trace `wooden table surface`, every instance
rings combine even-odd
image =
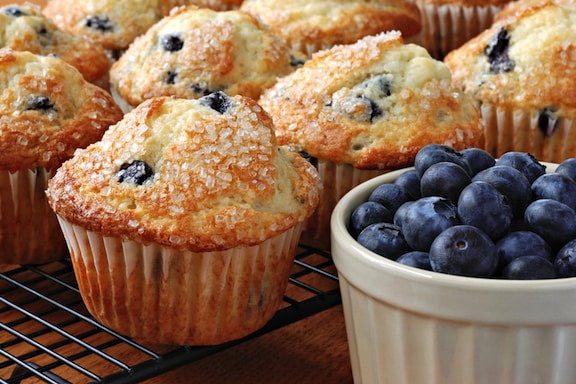
[[[182,384],[186,383],[221,384],[249,384],[287,384],[291,383],[308,384],[346,384],[353,383],[341,305],[242,344],[180,368],[147,381],[148,384]]]

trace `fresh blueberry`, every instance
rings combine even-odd
[[[447,145],[439,144],[428,144],[418,151],[414,161],[414,167],[420,176],[421,177],[428,168],[433,164],[440,162],[451,162],[459,165],[467,171],[469,175],[472,174],[471,168],[462,154],[451,147]]]
[[[472,178],[473,181],[484,181],[493,186],[501,193],[505,196],[512,209],[515,218],[523,218],[524,211],[532,199],[532,194],[531,185],[528,179],[519,171],[515,168],[508,166],[493,166],[482,171]]]
[[[455,203],[457,202],[461,192],[467,185],[471,183],[471,179],[467,171],[459,165],[451,162],[440,162],[431,165],[422,175],[420,183],[422,196],[438,196],[446,198]]]
[[[531,183],[546,172],[546,167],[537,160],[534,156],[529,153],[523,152],[513,152],[505,152],[500,158],[496,160],[496,165],[504,165],[511,166],[517,169],[526,176],[530,183]]]
[[[209,107],[218,112],[222,114],[226,112],[231,105],[230,99],[224,92],[219,91],[212,93],[199,99],[199,103],[205,106]]]
[[[509,233],[496,242],[496,250],[500,271],[513,260],[519,257],[529,255],[536,255],[552,261],[554,260],[555,255],[550,247],[542,237],[535,233],[530,231],[517,231]]]
[[[92,29],[102,32],[108,32],[113,31],[114,27],[112,22],[107,16],[93,15],[86,18],[86,26]]]
[[[503,270],[500,276],[507,279],[523,280],[552,279],[557,277],[554,264],[550,260],[534,255],[525,255],[527,256],[522,256],[511,261]]]
[[[450,200],[436,196],[431,196],[422,198],[409,204],[402,220],[402,231],[407,242],[413,250],[427,251],[437,235],[449,227],[459,224],[456,206]]]
[[[398,185],[394,184],[384,183],[375,188],[369,196],[367,200],[379,203],[383,205],[394,215],[396,211],[402,204],[413,199]]]
[[[576,237],[576,212],[567,205],[552,199],[540,199],[532,202],[526,209],[524,218],[527,228],[536,233],[546,240],[553,250],[558,250],[568,242]]]
[[[395,260],[401,264],[421,269],[428,270],[432,270],[429,254],[428,252],[420,251],[411,251],[402,255]]]
[[[476,227],[468,225],[458,225],[450,227],[438,235],[430,247],[429,254],[432,270],[438,272],[462,276],[479,277],[492,277],[497,267],[497,258],[495,245],[488,235]]]
[[[372,251],[391,260],[395,260],[401,255],[409,251],[410,249],[404,238],[404,237],[400,228],[390,223],[377,223],[368,226],[359,234],[357,240],[359,244]]]
[[[181,38],[181,37],[174,35],[165,35],[161,37],[160,42],[164,50],[168,52],[176,52],[182,49],[184,44],[184,42]]]
[[[559,251],[556,256],[554,263],[557,275],[562,278],[571,277],[576,277],[576,239],[573,239],[563,246]]]
[[[470,166],[471,170],[471,175],[472,177],[481,171],[491,167],[495,165],[495,159],[490,153],[483,149],[479,148],[468,148],[460,151],[463,157],[467,162]]]
[[[539,199],[553,199],[561,202],[576,210],[576,182],[569,177],[558,173],[546,173],[538,178],[533,182],[531,187],[534,200]]]
[[[510,36],[507,30],[503,28],[500,28],[496,35],[494,35],[485,48],[484,52],[490,65],[490,72],[494,74],[511,71],[514,67],[514,61],[509,58],[509,48]]]
[[[461,194],[457,204],[458,216],[462,224],[466,224],[474,226],[486,233],[494,242],[507,233],[510,227],[513,217],[512,209],[505,196],[498,191],[494,186],[482,181],[475,181],[465,187]]]
[[[31,96],[27,101],[26,106],[26,110],[39,110],[46,111],[55,109],[54,104],[49,97],[45,96]]]
[[[414,168],[400,174],[394,183],[402,188],[411,198],[411,199],[416,200],[421,197],[420,190],[420,177],[418,173]]]
[[[127,163],[122,164],[122,165],[117,173],[118,181],[122,183],[128,183],[132,184],[141,185],[147,180],[151,178],[154,174],[153,169],[146,162],[139,160],[134,160],[133,162]]]
[[[415,201],[407,201],[407,202],[403,204],[398,208],[394,214],[393,219],[393,224],[398,225],[396,226],[402,227],[403,222],[409,207]]]
[[[557,167],[555,172],[558,173],[565,175],[569,177],[573,180],[576,181],[576,158],[570,158],[563,160]]]
[[[355,208],[350,218],[350,232],[355,239],[361,231],[368,226],[375,223],[392,222],[393,216],[387,208],[377,202],[367,201]]]
[[[550,137],[555,131],[557,129],[559,120],[556,114],[556,109],[552,107],[547,107],[540,111],[537,122],[537,125],[540,130],[546,137]]]

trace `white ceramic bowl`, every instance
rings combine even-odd
[[[380,184],[393,182],[404,169],[377,177],[358,186],[345,195],[335,207],[331,220],[332,253],[339,275],[354,381],[357,384],[576,384],[576,278],[532,281],[484,279],[447,275],[409,267],[384,258],[359,245],[348,232],[348,222],[351,212]]]

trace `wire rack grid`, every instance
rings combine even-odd
[[[195,347],[191,346],[177,347],[143,345],[101,325],[90,316],[83,303],[74,276],[73,267],[69,261],[65,260],[40,266],[21,266],[0,273],[0,383],[17,384],[32,382],[43,382],[56,384],[77,383],[137,383],[212,354],[300,320],[341,303],[336,270],[329,254],[309,247],[301,246],[297,253],[282,306],[271,320],[260,330],[242,339],[215,346]]]

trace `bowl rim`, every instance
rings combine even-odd
[[[362,183],[345,194],[335,206],[331,219],[331,232],[332,254],[339,276],[362,291],[371,294],[377,299],[412,311],[431,312],[436,316],[446,316],[460,320],[498,322],[545,323],[563,321],[576,323],[576,277],[568,278],[533,280],[511,280],[469,277],[452,275],[426,270],[400,264],[375,253],[357,243],[348,230],[348,218],[357,204],[366,199],[371,191],[381,184],[393,182],[399,175],[413,168],[409,167],[381,175]],[[501,319],[482,311],[497,310],[507,311],[507,305],[511,311],[520,309],[513,302],[521,297],[525,305],[549,301],[547,305],[539,309],[541,314],[532,319],[522,319],[513,314]],[[465,300],[470,300],[470,293],[480,300],[480,308],[467,315],[455,307],[453,313],[447,313],[445,304],[450,304],[451,298],[456,303],[461,303]],[[372,286],[377,273],[381,273],[386,286],[396,284],[411,288],[411,292],[393,289],[395,296],[388,292],[376,292]],[[559,300],[572,300],[574,306],[564,304],[561,313],[556,313],[558,305],[553,305]],[[421,300],[415,296],[416,292],[432,299],[433,303],[418,304]],[[540,162],[546,166],[548,172],[553,171],[558,164]],[[435,295],[444,295],[443,300],[433,298],[433,290]],[[548,315],[541,312],[554,311]],[[506,303],[500,306],[496,301]],[[428,295],[426,288],[432,291]],[[528,290],[532,295],[525,295]]]

